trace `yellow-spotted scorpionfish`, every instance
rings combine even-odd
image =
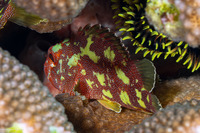
[[[161,106],[158,100],[155,96],[150,93],[154,87],[155,79],[155,69],[152,63],[146,59],[139,61],[134,61],[130,59],[125,48],[122,45],[120,39],[116,37],[113,33],[109,32],[107,28],[104,28],[98,25],[95,25],[91,27],[88,25],[83,28],[79,29],[77,36],[70,40],[66,40],[51,47],[48,51],[48,56],[45,63],[44,68],[47,78],[53,86],[64,93],[68,93],[71,95],[76,95],[77,92],[84,96],[88,99],[97,99],[100,104],[107,108],[119,113],[121,112],[121,106],[134,110],[140,110],[149,113],[153,113],[162,107]]]

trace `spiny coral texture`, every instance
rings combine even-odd
[[[38,79],[36,75],[25,66],[19,63],[14,57],[10,56],[8,52],[4,51],[0,47],[0,128],[6,128],[11,127],[13,123],[20,123],[26,125],[26,129],[29,133],[33,133],[37,132],[44,133],[50,132],[50,129],[54,127],[59,129],[58,132],[69,132],[74,130],[72,124],[67,121],[67,117],[64,113],[64,110],[61,104],[56,101],[49,92],[47,88],[43,86],[41,82]]]
[[[51,21],[57,21],[64,20],[75,17],[83,7],[87,4],[88,0],[13,0],[18,6],[24,8],[27,12],[39,15],[40,17],[49,19]]]
[[[62,103],[65,108],[66,114],[67,114],[69,119],[73,124],[77,132],[82,133],[92,133],[96,132],[100,133],[108,133],[115,132],[122,133],[131,129],[133,125],[138,124],[145,118],[149,117],[151,115],[138,111],[134,111],[127,109],[122,109],[124,110],[120,113],[116,113],[112,111],[107,109],[100,104],[95,100],[96,101],[82,101],[81,97],[79,96],[70,96],[70,95],[66,93],[64,94],[60,94],[56,96],[56,99],[61,103]]]
[[[200,101],[195,99],[192,99],[192,100],[184,102],[185,103],[177,103],[172,106],[168,106],[167,108],[160,111],[159,111],[151,117],[145,120],[140,124],[136,126],[133,126],[135,127],[128,132],[133,133],[198,133],[199,131],[200,119]]]
[[[200,1],[198,0],[187,1],[185,0],[150,0],[152,1],[147,4],[146,11],[146,15],[148,19],[155,28],[159,31],[171,38],[172,40],[177,41],[186,41],[190,46],[194,47],[198,47],[200,44],[200,38],[199,40],[200,32]]]
[[[172,105],[177,102],[182,102],[186,100],[191,100],[192,98],[199,99],[200,101],[200,93],[199,89],[200,83],[200,77],[198,76],[191,76],[193,77],[185,78],[181,78],[168,81],[161,83],[157,86],[156,87],[154,90],[155,95],[158,96],[159,99],[163,106],[164,107],[167,105]]]

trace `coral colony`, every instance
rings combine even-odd
[[[9,55],[9,53],[0,49],[0,64],[1,62],[0,72],[0,127],[10,127],[4,130],[10,133],[16,132],[21,129],[24,133],[28,133],[43,132],[41,133],[51,132],[55,131],[56,132],[62,131],[63,133],[69,131],[73,131],[73,127],[71,123],[67,121],[67,118],[64,113],[64,109],[61,104],[56,101],[48,91],[48,89],[44,86],[42,84],[38,79],[38,78],[28,67],[21,64],[13,57]]]
[[[0,133],[62,133],[85,132],[142,132],[146,133],[163,132],[173,132],[177,133],[181,132],[198,132],[199,122],[199,81],[198,70],[200,67],[200,51],[199,47],[200,41],[200,0],[194,0],[85,0],[0,0],[0,94]],[[190,69],[190,78],[173,79],[173,77],[165,81],[159,78],[159,74],[156,70],[161,68],[153,64],[154,60],[163,60],[168,63],[171,59],[186,65],[185,70]],[[16,43],[11,45],[14,49],[26,42],[25,47],[30,48],[28,52],[20,56],[26,56],[32,64],[31,68],[35,67],[43,72],[35,74],[28,66],[19,62],[16,58],[23,62],[23,58],[15,57],[10,55],[8,45],[9,40],[16,40]],[[22,27],[28,31],[29,36],[24,36],[23,41],[18,42],[16,37],[11,37],[14,31],[20,34]],[[32,44],[35,49],[31,49],[30,42],[35,42]],[[196,72],[197,76],[191,76],[192,72]],[[41,53],[30,57],[37,52]],[[143,57],[139,56],[142,52]],[[6,50],[1,49],[4,46]]]

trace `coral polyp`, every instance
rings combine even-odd
[[[25,9],[27,12],[39,15],[40,17],[48,19],[53,22],[57,21],[66,20],[74,17],[84,8],[88,1],[89,0],[13,0],[16,4],[18,6]]]
[[[157,0],[150,0],[152,1],[148,3],[145,9],[145,14],[147,19],[150,24],[154,26],[155,30],[156,30],[159,32],[164,34],[174,41],[179,41],[184,40],[184,30],[183,25],[179,19],[180,13],[178,9],[175,5],[170,3],[165,0],[161,0],[155,1]]]
[[[157,31],[155,27],[151,25],[145,13],[145,9],[147,5],[150,1],[148,0],[141,1],[135,0],[132,1],[130,0],[123,1],[119,0],[112,0],[113,2],[112,9],[116,10],[115,11],[115,14],[114,18],[119,18],[119,21],[115,22],[121,26],[117,27],[117,28],[127,34],[123,37],[123,40],[131,40],[133,45],[133,46],[137,46],[135,53],[137,53],[140,51],[144,51],[144,57],[148,54],[152,55],[152,60],[156,59],[154,58],[158,58],[163,54],[165,59],[169,56],[177,58],[176,62],[183,60],[183,64],[189,66],[186,68],[190,69],[191,68],[193,72],[198,69],[199,69],[200,65],[200,61],[199,56],[200,50],[197,48],[190,47],[188,43],[183,40],[179,41],[174,41],[169,37],[163,33]],[[178,12],[175,7],[173,14],[175,12],[178,16]]]
[[[55,100],[53,96],[49,93],[48,88],[42,85],[35,73],[32,72],[28,67],[21,64],[13,57],[6,51],[3,51],[0,47],[0,123],[1,131],[8,131],[13,133],[16,129],[21,129],[23,133],[25,132],[32,133],[48,133],[52,132],[57,133],[55,131],[60,133],[73,132],[73,128],[72,124],[68,121],[66,116],[64,113],[64,109],[62,105]]]
[[[191,99],[193,100],[186,101],[182,103],[177,103],[171,106],[166,107],[166,109],[164,110],[158,111],[156,114],[149,118],[145,120],[140,124],[133,127],[128,133],[173,133],[197,133],[199,132],[199,128],[200,106],[200,101],[195,99]]]
[[[200,41],[199,37],[200,33],[200,2],[197,0],[190,1],[180,0],[150,0],[152,1],[148,3],[146,8],[145,9],[146,16],[149,22],[153,25],[156,30],[166,35],[171,39],[174,41],[185,41],[192,47],[197,47],[200,45]]]

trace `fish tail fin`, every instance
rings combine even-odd
[[[43,19],[40,17],[36,15],[26,12],[24,9],[17,6],[12,2],[10,2],[11,5],[14,9],[14,14],[9,20],[12,22],[25,27],[33,25],[36,25],[40,23],[41,22],[46,22],[47,20],[48,19]]]

